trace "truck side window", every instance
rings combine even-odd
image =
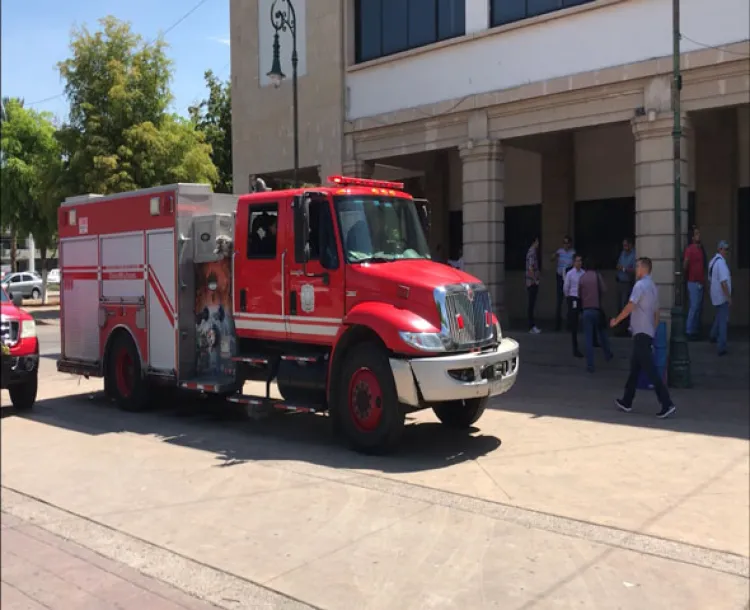
[[[338,268],[339,264],[335,236],[329,203],[327,199],[318,198],[311,201],[309,206],[310,214],[310,255],[309,260],[318,260],[323,268],[331,270]],[[295,260],[298,264],[303,262],[304,245],[301,238],[301,227],[295,221]],[[299,218],[295,214],[295,219]]]
[[[247,259],[275,259],[277,255],[278,203],[271,203],[253,206],[249,209],[247,252]]]

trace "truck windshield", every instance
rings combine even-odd
[[[416,206],[411,199],[393,197],[365,196],[353,195],[351,196],[336,196],[334,200],[342,237],[344,252],[349,263],[376,262],[387,262],[404,259],[430,259],[430,253]]]

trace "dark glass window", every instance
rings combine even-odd
[[[491,0],[491,26],[498,26],[522,20],[528,18],[579,5],[595,1],[593,0]]]
[[[737,230],[735,242],[737,246],[736,249],[737,264],[739,268],[744,269],[750,268],[750,240],[747,239],[750,234],[750,187],[744,187],[739,189],[738,194],[737,221]]]
[[[580,201],[575,202],[574,213],[575,232],[574,241],[576,251],[600,270],[615,270],[624,239],[633,240],[635,233],[635,197]]]
[[[379,57],[383,54],[382,47],[382,11],[381,0],[359,0],[357,7],[358,12],[356,32],[358,61],[367,61]]]
[[[356,0],[355,30],[356,42],[356,62],[362,62],[389,55],[413,48],[417,48],[443,40],[463,35],[465,31],[465,0]]]
[[[505,208],[505,267],[507,271],[523,271],[526,267],[526,255],[534,239],[540,237],[540,253],[541,251],[542,213],[541,203],[536,205],[509,206]],[[542,256],[538,256],[540,270],[543,263]]]
[[[246,255],[248,259],[258,259],[262,258],[275,259],[277,255],[278,204],[275,203],[252,205],[249,210],[247,249]]]
[[[408,46],[410,3],[403,0],[381,0],[382,4],[382,52],[384,56],[406,50]]]
[[[463,35],[465,32],[465,0],[438,0],[437,5],[437,36],[439,40],[447,39]]]

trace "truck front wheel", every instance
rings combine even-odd
[[[382,454],[394,448],[400,439],[405,424],[405,413],[399,402],[387,352],[377,343],[368,342],[357,345],[348,352],[339,377],[336,404],[336,422],[350,443],[356,450],[370,454]]]
[[[146,410],[150,405],[148,398],[148,389],[146,380],[142,378],[140,357],[137,350],[129,335],[122,333],[115,339],[108,356],[107,377],[106,385],[120,408],[126,411],[136,412]]]
[[[433,410],[441,423],[448,427],[456,429],[468,429],[481,417],[484,412],[489,401],[488,397],[465,400],[457,400],[438,403],[433,405]]]
[[[36,373],[22,383],[9,386],[9,393],[12,405],[18,411],[25,411],[32,408],[36,400],[38,384],[38,377]]]

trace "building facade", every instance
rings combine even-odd
[[[667,0],[295,0],[299,57],[300,177],[313,182],[335,173],[404,180],[414,195],[428,198],[432,206],[431,246],[447,255],[462,248],[467,269],[489,284],[502,317],[522,318],[525,305],[523,270],[525,252],[534,236],[541,238],[543,269],[538,316],[551,319],[556,295],[551,258],[565,234],[611,278],[623,237],[635,238],[637,254],[651,256],[665,316],[672,302],[674,246],[673,150],[670,90],[672,63],[672,2]],[[750,248],[750,13],[747,0],[681,0],[682,134],[682,229],[699,224],[709,258],[719,238],[730,240],[735,297],[730,320],[735,324],[748,325]],[[231,0],[234,181],[237,191],[246,191],[250,176],[290,177],[293,153],[291,78],[275,89],[266,75],[273,60],[272,0]],[[288,31],[279,33],[282,70],[291,77],[291,39]]]

